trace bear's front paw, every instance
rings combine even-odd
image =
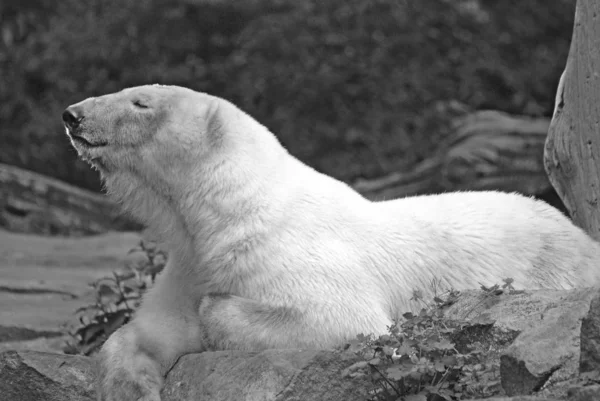
[[[97,390],[97,397],[98,401],[161,401],[160,392],[162,385],[161,381],[157,381],[156,379],[141,372],[134,372],[121,368],[110,368],[105,373],[100,375]]]
[[[161,401],[160,392],[163,382],[158,363],[142,352],[130,352],[123,350],[118,354],[111,354],[105,350],[101,351],[98,359],[97,396],[97,401]]]

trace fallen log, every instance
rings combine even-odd
[[[52,235],[77,236],[104,233],[111,230],[120,231],[138,231],[143,228],[140,224],[120,213],[120,208],[112,202],[104,195],[82,189],[52,178],[10,165],[0,164],[0,227],[13,232],[32,233],[40,235]]]
[[[503,112],[490,110],[466,114],[454,120],[451,133],[434,155],[415,166],[412,170],[404,172],[395,172],[383,177],[371,180],[359,180],[354,183],[354,188],[368,198],[374,200],[392,199],[421,194],[427,194],[461,190],[498,190],[508,192],[518,192],[543,198],[558,208],[564,208],[555,194],[544,169],[544,146],[550,122],[549,118],[535,118],[524,116],[514,116]]]

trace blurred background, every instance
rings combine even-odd
[[[77,159],[66,138],[59,118],[63,109],[73,102],[140,84],[153,83],[182,85],[229,99],[270,128],[293,155],[321,171],[348,182],[410,168],[428,157],[447,133],[449,113],[454,109],[494,109],[520,115],[551,116],[557,83],[568,54],[576,0],[424,0],[412,1],[390,0],[62,0],[3,0],[0,4],[0,163],[24,167],[94,191],[101,189],[98,174]]]
[[[226,98],[270,128],[293,155],[321,171],[346,182],[372,200],[456,190],[495,189],[537,196],[564,210],[544,171],[543,151],[559,78],[569,51],[576,0],[19,0],[0,0],[0,280],[0,349],[23,349],[92,354],[108,335],[128,320],[135,307],[123,300],[138,298],[164,266],[167,257],[154,243],[142,241],[142,226],[125,215],[102,193],[98,174],[78,159],[64,132],[60,116],[65,107],[86,98],[148,83],[180,85]],[[75,320],[78,325],[69,335],[61,324]]]

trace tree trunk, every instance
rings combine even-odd
[[[554,112],[545,146],[544,162],[550,181],[563,201],[575,223],[592,235],[596,240],[600,240],[600,213],[598,205],[600,182],[600,129],[600,3],[596,0],[577,0],[573,35],[567,63],[558,87]]]

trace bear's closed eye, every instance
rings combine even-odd
[[[139,100],[135,100],[132,102],[136,107],[146,109],[150,107],[141,101]]]

